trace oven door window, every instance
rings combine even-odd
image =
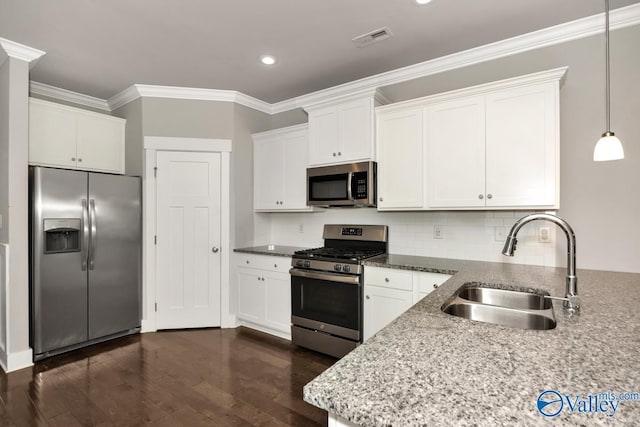
[[[360,330],[360,285],[347,284],[322,280],[297,277],[292,276],[292,315],[354,330]]]
[[[348,190],[347,186],[348,180],[348,173],[343,174],[309,177],[309,183],[308,181],[309,191],[309,201],[325,201],[348,200]]]

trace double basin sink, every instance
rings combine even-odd
[[[442,307],[442,311],[448,314],[472,320],[525,329],[542,330],[548,330],[557,327],[551,299],[547,298],[549,294],[541,291],[531,292],[501,289],[499,285],[492,285],[470,282],[463,285],[452,297],[448,299]]]

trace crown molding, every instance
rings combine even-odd
[[[360,91],[387,86],[447,71],[505,57],[594,35],[604,33],[604,25],[605,14],[601,13],[489,44],[382,73],[322,90],[300,96],[291,100],[287,100],[271,105],[274,113],[286,111],[294,105],[302,108],[306,105],[311,105],[323,99],[337,99]],[[640,3],[610,11],[610,29],[614,30],[640,24]]]
[[[31,69],[44,54],[45,56],[45,52],[4,38],[0,38],[0,46],[3,52],[0,51],[0,63],[1,65],[8,56],[16,59],[22,60],[29,63]]]
[[[201,100],[225,102],[231,102],[246,106],[271,115],[271,104],[262,101],[237,91],[196,88],[164,86],[135,84],[114,96],[107,101],[111,109],[114,110],[140,97],[154,97],[159,98],[182,99]]]
[[[457,98],[482,95],[492,92],[498,89],[509,89],[527,85],[562,81],[569,67],[566,66],[501,80],[436,94],[382,106],[376,108],[376,112],[390,112],[403,110],[407,108],[421,106],[438,102],[449,101]]]
[[[259,140],[267,138],[280,136],[282,135],[289,136],[293,136],[304,135],[308,130],[308,123],[301,123],[303,124],[294,125],[282,128],[275,129],[259,132],[252,134],[252,138],[255,140]]]
[[[142,96],[234,102],[268,114],[275,114],[299,108],[312,108],[323,103],[338,102],[370,95],[375,97],[383,103],[387,103],[376,89],[439,73],[562,43],[599,34],[604,32],[604,13],[591,16],[489,44],[361,79],[271,104],[236,91],[144,85],[137,84],[129,87],[106,101],[110,109],[114,110]],[[640,3],[610,11],[610,29],[614,30],[640,24]]]
[[[108,104],[105,100],[60,88],[35,81],[30,81],[30,93],[45,96],[51,98],[89,107],[107,112],[111,112],[112,111]]]

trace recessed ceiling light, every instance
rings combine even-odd
[[[270,55],[262,55],[260,58],[260,60],[263,64],[268,65],[273,65],[276,63],[276,59],[274,56]]]
[[[426,5],[428,3],[432,1],[430,0],[414,0],[414,2],[418,5]]]

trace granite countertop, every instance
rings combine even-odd
[[[254,254],[261,255],[266,255],[287,257],[291,257],[295,251],[307,249],[307,248],[302,247],[279,245],[260,245],[262,246],[247,247],[234,249],[234,252]]]
[[[540,288],[555,296],[564,296],[566,269],[506,264],[391,255],[386,258],[367,261],[366,265],[424,271],[458,273],[390,324],[304,387],[304,400],[356,424],[364,426],[389,426],[454,425],[459,426],[538,425],[634,425],[640,421],[640,401],[621,401],[613,417],[600,413],[571,413],[566,403],[558,416],[550,420],[540,414],[536,408],[537,398],[543,391],[554,390],[571,397],[608,392],[640,392],[640,274],[577,270],[582,308],[579,318],[565,318],[560,301],[553,302],[557,325],[555,329],[546,331],[525,330],[471,321],[440,312],[441,305],[465,283],[473,281],[519,288]]]

